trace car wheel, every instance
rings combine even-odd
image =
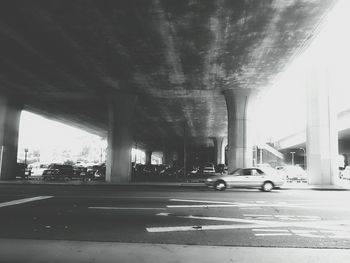
[[[265,182],[262,187],[262,191],[269,192],[273,189],[274,186],[272,182]]]
[[[215,190],[222,191],[224,191],[226,188],[227,187],[225,182],[221,180],[219,181],[217,181],[214,186],[215,188]]]

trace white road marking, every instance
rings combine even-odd
[[[102,209],[109,210],[167,210],[164,208],[159,208],[155,207],[157,208],[148,207],[144,208],[146,207],[88,207],[88,209],[100,209],[104,210]]]
[[[291,205],[271,204],[248,204],[239,203],[235,204],[217,204],[197,205],[168,205],[165,207],[172,208],[206,208],[225,207],[238,207],[242,209],[246,209],[251,208],[256,209],[254,208],[269,207],[287,207],[291,208],[295,207],[298,208],[302,208],[299,206]]]
[[[324,235],[320,235],[320,232],[319,231],[311,230],[292,230],[290,231],[299,236],[306,237],[317,238],[324,237]]]
[[[152,227],[146,228],[147,231],[152,233],[167,232],[192,231],[207,230],[226,230],[239,229],[243,229],[247,228],[247,229],[255,227],[260,227],[255,225],[257,224],[236,224],[234,225],[214,225],[188,226],[184,226],[164,227]]]
[[[350,220],[332,220],[326,221],[317,216],[274,215],[260,214],[243,214],[250,219],[214,217],[196,216],[175,216],[179,218],[231,222],[236,224],[202,225],[163,227],[149,227],[145,229],[152,233],[169,232],[209,230],[222,230],[251,229],[255,236],[298,236],[312,238],[350,238]],[[310,207],[305,204],[290,204],[283,202],[269,203],[265,201],[257,201],[254,203],[228,202],[202,200],[184,199],[169,199],[170,201],[179,202],[199,203],[201,204],[167,205],[166,208],[194,208],[237,207],[241,209],[262,209],[262,207],[277,207],[300,208],[309,209]],[[286,229],[274,229],[284,227],[308,228],[303,230],[301,229],[290,230]],[[169,216],[171,213],[159,213],[158,216]],[[317,207],[311,207],[315,209]]]
[[[288,227],[292,226],[293,227],[299,227],[315,229],[332,230],[346,231],[350,231],[350,220],[331,220],[325,221],[327,220],[311,221],[313,222],[308,221],[304,221],[294,222],[296,221],[288,222],[275,221],[261,220],[248,219],[234,218],[208,217],[194,216],[181,216],[182,218],[195,219],[210,220],[230,222],[250,223],[259,225],[259,228],[262,224],[264,227],[271,226],[276,227],[281,226]]]
[[[285,222],[277,221],[259,220],[249,219],[233,218],[211,217],[195,216],[189,215],[191,216],[176,216],[180,218],[206,220],[230,222],[238,223],[239,224],[225,225],[215,225],[185,226],[163,227],[152,227],[146,228],[148,232],[166,232],[187,231],[210,230],[254,229],[254,231],[259,231],[255,229],[267,228],[265,230],[261,230],[263,234],[260,233],[258,236],[273,236],[270,234],[285,234],[287,236],[293,235],[284,230],[282,232],[278,229],[272,229],[270,228],[283,227],[288,227],[309,228],[306,230],[290,230],[293,234],[304,237],[328,237],[324,234],[320,234],[320,230],[327,230],[336,238],[347,238],[350,234],[350,220],[340,220],[326,221],[322,220],[318,221],[297,221],[299,222],[291,221]]]
[[[263,220],[270,219],[275,219],[287,221],[299,221],[303,220],[308,221],[312,221],[321,220],[321,218],[317,216],[303,216],[285,215],[275,215],[257,214],[243,214],[244,217],[258,219],[265,219]]]
[[[155,215],[159,216],[168,216],[171,214],[169,213],[159,213]]]
[[[222,204],[218,204],[216,205],[168,205],[165,207],[170,208],[207,208],[224,207],[237,207],[239,206],[234,204],[230,205]]]
[[[261,220],[254,220],[237,218],[233,218],[213,217],[209,217],[195,216],[189,215],[191,216],[180,216],[178,217],[189,219],[211,220],[216,221],[233,222],[244,223],[248,224],[249,223],[259,225],[272,226],[282,226],[288,223],[282,222],[271,221]]]
[[[350,239],[350,232],[338,231],[319,231],[327,237],[330,238],[337,238],[346,239]]]
[[[245,209],[250,208],[272,207],[279,207],[298,208],[303,208],[298,205],[278,204],[260,204],[252,203],[254,204],[243,203],[239,203],[223,204],[219,203],[217,204],[189,205],[168,205],[165,207],[170,208],[206,208],[225,207],[238,207],[242,209],[245,208]]]
[[[273,215],[266,215],[252,214],[243,214],[243,216],[250,217],[263,217],[268,216],[266,217],[270,217]]]
[[[252,231],[261,232],[289,232],[289,230],[285,229],[252,229]]]
[[[170,201],[180,202],[184,202],[201,203],[207,203],[224,204],[238,204],[235,202],[231,202],[215,201],[200,200],[186,199],[170,199]]]
[[[3,207],[17,205],[30,202],[46,199],[54,197],[52,196],[36,196],[38,197],[27,198],[16,200],[11,201],[2,203],[0,203],[0,208]]]
[[[344,231],[327,231],[323,230],[321,231],[313,229],[299,230],[301,229],[293,229],[289,230],[283,229],[252,229],[253,232],[260,232],[258,233],[254,233],[255,236],[288,236],[293,235],[310,238],[331,238],[346,239],[350,238],[350,232]]]
[[[226,204],[227,206],[226,207],[233,207],[237,206],[241,209],[251,210],[256,209],[260,209],[263,207],[285,207],[289,208],[312,209],[319,210],[330,209],[337,210],[346,208],[346,205],[342,204],[337,204],[331,203],[331,205],[325,205],[325,202],[301,203],[303,200],[290,200],[290,202],[295,202],[293,201],[299,202],[293,204],[285,202],[278,202],[270,204],[266,201],[257,201],[253,203],[231,202],[216,201],[208,200],[183,199],[169,199],[169,201],[184,202],[200,203],[215,204]],[[170,205],[166,207],[173,208],[200,208],[221,207],[225,207],[225,206],[214,206],[206,205],[202,206],[188,205],[182,205],[175,206],[177,205],[171,206]],[[308,199],[303,201],[309,201]]]
[[[227,205],[227,207],[235,206],[242,207],[259,207],[263,206],[264,207],[266,206],[271,207],[269,206],[276,207],[274,206],[283,207],[295,207],[295,206],[299,207],[299,205],[297,204],[292,205],[285,202],[278,202],[271,204],[269,204],[265,201],[257,201],[254,203],[231,202],[215,201],[204,200],[184,199],[170,199],[170,201],[183,202],[199,203],[203,203],[221,205]],[[169,205],[169,207],[181,207],[179,208],[186,207],[196,207],[196,205]],[[206,207],[209,205],[203,205]],[[203,206],[199,206],[197,207],[201,207]]]
[[[292,234],[290,233],[267,233],[263,234],[255,234],[255,236],[292,236]]]

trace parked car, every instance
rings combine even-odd
[[[341,180],[342,179],[350,180],[350,166],[346,166],[344,170],[340,170],[339,176]]]
[[[23,163],[17,163],[16,168],[16,172],[15,170],[16,176],[16,177],[20,177],[22,179],[28,178],[28,177],[30,174],[30,169],[27,168],[27,164]]]
[[[283,178],[276,173],[271,170],[267,172],[260,168],[253,167],[251,168],[241,168],[234,171],[228,174],[216,175],[206,179],[206,185],[217,190],[224,190],[227,188],[259,188],[263,191],[269,192],[274,188],[282,186],[284,182]]]
[[[48,166],[49,165],[40,163],[36,162],[38,163],[33,163],[29,165],[29,169],[31,170],[31,176],[34,177],[39,177],[43,175],[44,170],[48,169]]]
[[[278,171],[285,177],[286,181],[307,182],[308,181],[307,177],[307,173],[299,166],[295,165],[288,165]]]
[[[102,180],[104,181],[106,177],[106,166],[107,165],[103,164],[99,166],[94,175],[94,180]]]
[[[63,180],[68,179],[72,179],[74,175],[74,170],[72,165],[56,164],[50,164],[47,169],[44,170],[43,175],[43,179],[46,180],[56,180],[60,179]]]
[[[81,164],[78,163],[78,164],[73,165],[73,178],[75,179],[79,179],[83,180],[88,179],[87,176],[87,168]]]
[[[87,166],[86,175],[86,177],[93,180],[94,178],[95,180],[95,174],[98,169],[99,169],[102,164],[98,164],[94,165],[91,165]]]
[[[216,171],[215,170],[214,164],[212,163],[207,163],[202,167],[201,172],[204,176],[209,176],[214,175]]]
[[[174,166],[170,167],[167,166],[159,173],[160,177],[177,178],[182,177],[184,173],[184,171],[183,167]]]

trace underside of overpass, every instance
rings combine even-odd
[[[82,1],[19,1],[1,1],[0,16],[0,94],[21,103],[24,109],[58,120],[66,122],[104,136],[111,130],[111,104],[115,101],[122,106],[114,107],[114,131],[118,125],[129,125],[132,132],[132,141],[141,143],[151,149],[175,148],[183,143],[184,134],[188,146],[213,146],[213,138],[228,137],[228,113],[224,93],[231,89],[263,91],[286,66],[309,44],[323,19],[337,0],[298,0],[278,1],[220,0],[184,1],[159,0]],[[126,111],[133,112],[118,123]]]

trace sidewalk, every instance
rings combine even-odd
[[[346,249],[318,249],[296,248],[244,247],[212,246],[184,245],[160,244],[132,243],[97,242],[75,241],[35,240],[11,239],[0,239],[0,262],[5,262],[9,263],[14,262],[38,263],[61,262],[82,262],[86,263],[93,262],[150,263],[172,263],[179,262],[184,263],[188,262],[195,263],[229,262],[250,263],[258,262],[279,263],[301,262],[318,263],[327,262],[348,263],[350,256],[350,250]]]

